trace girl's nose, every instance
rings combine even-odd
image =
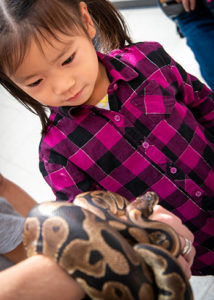
[[[61,77],[57,77],[52,83],[54,93],[58,95],[62,95],[67,93],[74,85],[75,84],[75,80],[72,78],[66,79]]]

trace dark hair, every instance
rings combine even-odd
[[[79,4],[81,0],[4,0],[0,2],[0,84],[6,88],[9,92],[13,96],[28,109],[39,116],[42,124],[42,133],[46,131],[48,123],[48,117],[46,113],[47,107],[41,104],[28,95],[13,83],[9,77],[18,67],[22,62],[28,48],[30,40],[34,38],[39,45],[39,38],[47,40],[50,35],[57,39],[57,32],[66,34],[70,34],[71,29],[75,31],[82,30],[87,33],[81,21]],[[122,16],[116,8],[107,0],[85,0],[89,12],[98,31],[99,41],[98,46],[98,50],[108,53],[110,51],[117,48],[123,48],[126,44],[130,44],[131,40],[128,34],[127,28]]]

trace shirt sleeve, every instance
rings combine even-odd
[[[13,250],[20,244],[22,240],[22,236],[24,225],[25,218],[18,214],[13,208],[4,198],[0,198],[0,225],[1,223],[0,230],[0,254],[8,253],[9,252]]]
[[[188,73],[176,62],[172,60],[173,64],[171,68],[177,80],[178,86],[177,94],[175,95],[177,101],[182,101],[187,106],[188,106],[191,111],[196,119],[203,127],[207,129],[214,135],[214,93],[204,84],[200,80],[194,76]]]
[[[71,202],[74,200],[75,196],[81,193],[88,191],[97,190],[101,188],[94,183],[88,175],[83,172],[67,159],[54,151],[54,155],[50,149],[49,151],[46,149],[44,158],[40,153],[40,170],[44,178],[49,185],[56,196],[56,200],[61,201],[67,201]],[[46,158],[50,155],[52,159],[52,163]],[[56,160],[58,163],[54,163],[54,156],[56,156]],[[61,161],[61,165],[59,162]]]

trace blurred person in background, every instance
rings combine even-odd
[[[211,89],[214,90],[214,61],[213,57],[214,49],[214,0],[158,0],[159,5],[165,14],[172,20],[176,23],[179,32],[181,36],[186,38],[187,44],[191,49],[199,65],[201,73],[204,79]]]

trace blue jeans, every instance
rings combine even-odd
[[[172,19],[177,23],[181,33],[185,36],[187,40],[187,44],[191,49],[199,65],[201,73],[204,79],[212,90],[214,91],[214,0],[196,0],[197,5],[195,10],[191,12],[187,13],[186,12]]]

